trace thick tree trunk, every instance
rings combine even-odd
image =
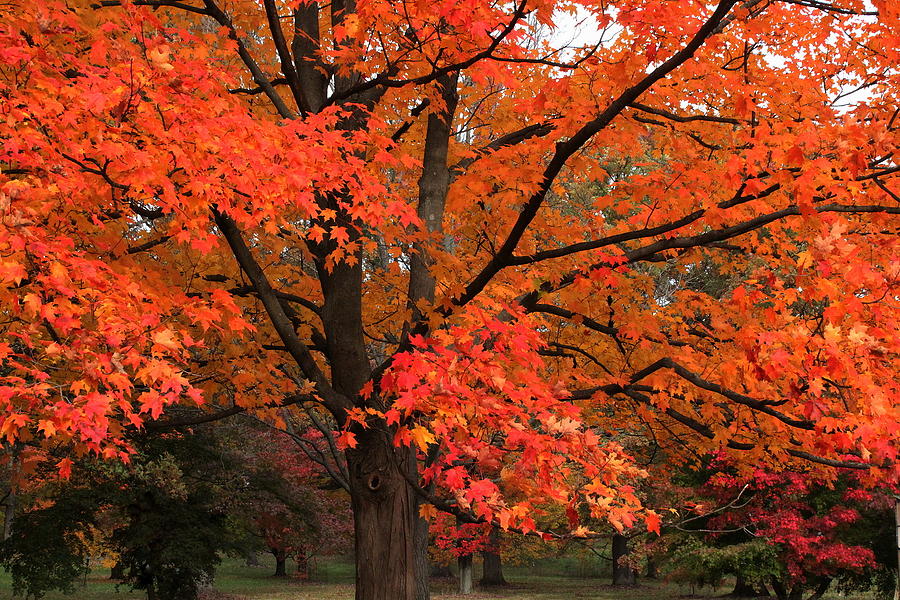
[[[287,557],[286,552],[282,550],[271,549],[271,551],[276,560],[276,566],[275,570],[274,577],[287,577],[286,565]]]
[[[629,565],[625,561],[627,556],[630,552],[628,545],[628,538],[619,534],[614,534],[612,541],[613,579],[613,585],[632,586],[636,584],[636,571]]]
[[[459,556],[458,561],[459,576],[458,583],[458,592],[461,596],[473,593],[473,579],[474,571],[473,558],[471,554]]]
[[[414,562],[416,586],[415,600],[430,600],[430,596],[429,577],[431,569],[428,553],[429,537],[429,523],[427,520],[417,516],[415,527],[415,562]]]
[[[503,586],[507,584],[502,571],[502,562],[500,552],[500,530],[494,526],[489,533],[489,546],[482,552],[483,564],[483,575],[480,581],[481,585],[486,586]]]
[[[415,531],[418,518],[416,500],[400,469],[412,469],[410,461],[415,460],[413,449],[395,449],[391,444],[391,438],[376,427],[355,432],[359,442],[358,448],[346,451],[350,477],[351,499],[354,517],[356,552],[356,600],[415,600],[416,591],[415,562]]]

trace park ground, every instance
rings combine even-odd
[[[563,573],[568,567],[551,561],[539,564],[505,568],[505,574],[511,585],[503,588],[476,589],[473,594],[462,596],[455,593],[455,581],[448,579],[432,580],[432,600],[580,600],[623,600],[706,599],[721,597],[728,592],[728,587],[699,589],[662,580],[645,580],[635,588],[614,588],[608,584],[608,578],[577,576]],[[202,600],[353,600],[353,579],[352,564],[345,560],[321,560],[314,565],[311,580],[305,581],[295,577],[275,578],[271,576],[274,568],[261,556],[261,566],[251,567],[236,559],[225,559],[220,566],[213,587],[203,593]],[[49,593],[44,600],[144,600],[145,595],[109,580],[107,569],[98,568],[82,581],[73,594]],[[0,570],[0,600],[14,600],[8,575]],[[822,600],[874,600],[871,594],[841,595],[833,591]]]

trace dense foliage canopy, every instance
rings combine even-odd
[[[41,452],[60,447],[128,460],[127,428],[147,426],[175,403],[197,408],[193,423],[248,411],[288,429],[314,418],[327,434],[310,452],[351,492],[356,523],[360,598],[411,598],[412,534],[419,500],[468,520],[495,520],[502,526],[560,536],[539,507],[555,503],[626,528],[643,515],[634,484],[644,473],[626,449],[623,437],[636,431],[676,457],[730,451],[738,464],[783,467],[799,460],[826,471],[843,466],[866,470],[868,483],[896,479],[900,330],[897,158],[900,7],[891,0],[578,0],[566,1],[402,0],[103,0],[37,3],[14,0],[0,6],[0,297],[2,304],[0,435]],[[374,552],[390,566],[376,573],[364,557]],[[658,516],[643,511],[647,526],[657,528]]]

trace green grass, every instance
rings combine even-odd
[[[633,589],[611,588],[607,578],[579,578],[563,574],[582,570],[555,560],[525,567],[504,568],[511,586],[500,589],[477,590],[473,595],[461,596],[455,593],[455,580],[432,580],[432,599],[437,600],[564,600],[666,600],[684,598],[712,598],[726,593],[728,589],[713,589],[693,590],[689,587],[655,581],[647,581]],[[249,568],[241,560],[225,559],[219,569],[213,589],[204,594],[208,600],[353,600],[353,565],[347,560],[320,560],[313,563],[310,582],[293,577],[280,579],[272,577],[274,565],[268,556],[260,556],[263,565]],[[47,594],[45,600],[136,600],[145,598],[144,593],[131,591],[125,586],[118,586],[107,579],[108,570],[98,569],[86,578],[73,595]],[[12,600],[10,580],[7,574],[0,570],[0,600]],[[830,600],[871,600],[869,595],[841,597],[833,593],[825,597]]]

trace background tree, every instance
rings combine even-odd
[[[12,574],[15,589],[37,597],[54,588],[71,592],[78,577],[87,573],[91,550],[102,546],[114,552],[124,583],[147,592],[148,600],[188,600],[196,597],[200,587],[210,581],[223,553],[236,551],[240,545],[229,514],[230,484],[236,468],[235,455],[225,451],[211,436],[195,433],[191,435],[142,436],[131,440],[136,450],[128,464],[86,458],[75,463],[69,481],[60,481],[54,472],[29,496],[30,502],[15,521],[11,536],[0,548],[3,564]]]
[[[286,560],[293,557],[297,564],[297,574],[302,578],[309,578],[309,562],[318,556],[352,553],[352,517],[346,495],[317,464],[302,455],[298,457],[296,444],[288,435],[264,426],[244,426],[232,426],[225,435],[228,443],[240,459],[241,466],[238,472],[246,484],[243,490],[238,490],[229,508],[252,534],[262,540],[265,549],[276,557],[276,576],[287,576]]]
[[[890,534],[881,522],[889,522],[889,498],[860,488],[854,476],[847,474],[832,487],[822,485],[806,473],[770,473],[760,470],[750,477],[736,477],[722,464],[722,472],[712,475],[695,496],[695,508],[701,514],[684,520],[679,528],[682,532],[697,531],[695,535],[677,542],[671,568],[675,575],[701,585],[717,584],[724,574],[733,574],[746,584],[745,592],[765,592],[767,585],[779,600],[822,597],[833,582],[866,587],[877,581],[876,571],[890,571],[889,567],[877,565],[874,549],[883,546]]]

